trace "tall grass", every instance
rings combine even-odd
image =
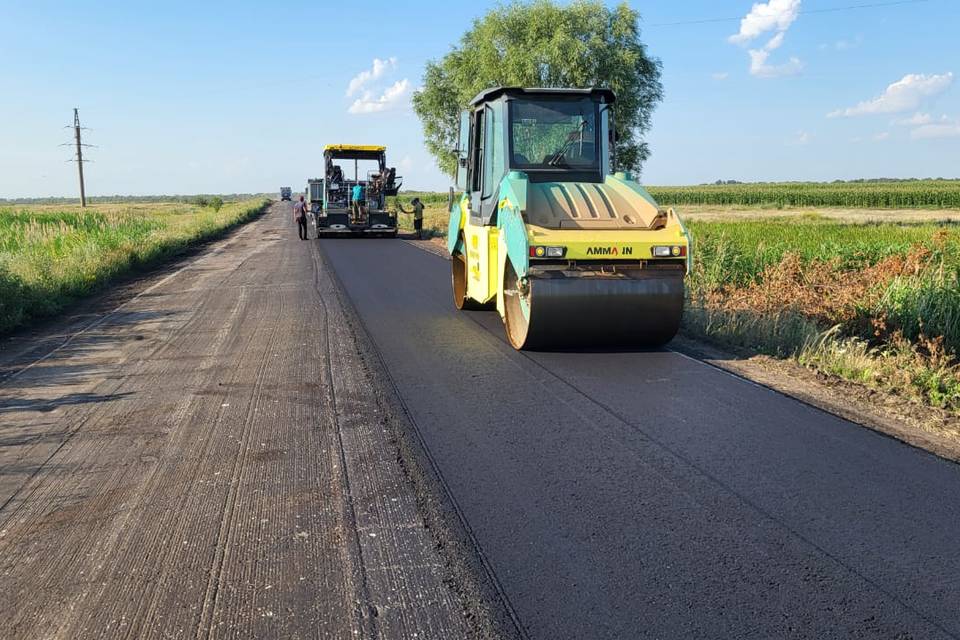
[[[811,219],[769,219],[729,222],[707,222],[693,221],[686,223],[696,243],[694,255],[699,264],[700,272],[710,285],[742,285],[756,280],[765,269],[780,262],[787,253],[797,254],[803,261],[824,260],[834,261],[838,269],[853,270],[874,264],[889,256],[906,254],[913,246],[930,242],[936,233],[947,230],[942,251],[948,261],[960,266],[960,234],[955,231],[960,228],[941,224],[906,224],[890,223],[852,224]]]
[[[75,300],[104,286],[121,275],[150,266],[181,251],[189,245],[212,237],[237,224],[247,221],[265,209],[268,200],[258,199],[226,204],[219,208],[189,204],[139,205],[103,205],[88,209],[51,209],[43,207],[0,209],[0,332],[5,332],[34,318],[54,314]]]
[[[689,280],[690,296],[684,323],[688,332],[751,351],[798,359],[803,364],[862,383],[887,387],[960,412],[960,271],[960,230],[955,226],[886,224],[846,225],[832,222],[702,222],[689,224],[695,239],[695,264]]]
[[[954,352],[960,352],[960,288],[956,270],[948,273],[937,272],[896,278],[886,285],[880,298],[871,312],[873,316],[898,329],[909,339],[916,340],[922,335],[942,337],[945,346]]]

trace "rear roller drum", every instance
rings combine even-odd
[[[455,307],[459,310],[480,310],[488,307],[468,297],[467,292],[468,266],[466,255],[458,253],[451,256],[452,278],[452,288]]]

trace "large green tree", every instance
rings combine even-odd
[[[458,46],[441,59],[427,64],[422,87],[413,97],[413,105],[423,124],[427,148],[435,157],[441,169],[451,175],[455,174],[455,159],[451,151],[456,145],[460,110],[480,91],[491,86],[561,87],[609,87],[617,94],[614,116],[618,136],[616,150],[618,168],[638,171],[651,152],[641,136],[650,128],[652,111],[662,98],[661,62],[649,55],[640,37],[639,14],[624,3],[610,10],[600,2],[582,0],[564,6],[548,0],[537,0],[529,3],[519,2],[497,8],[474,22],[472,28],[463,35]]]

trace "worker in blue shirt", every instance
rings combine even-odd
[[[364,212],[363,209],[363,187],[358,183],[353,186],[352,191],[352,196],[351,200],[354,219],[355,224],[361,221]]]

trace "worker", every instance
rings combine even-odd
[[[299,195],[299,201],[294,204],[293,211],[294,219],[298,226],[298,233],[300,240],[307,240],[307,208],[304,199],[304,195]]]
[[[363,208],[362,204],[363,198],[363,187],[358,183],[352,187],[352,207],[355,223],[360,223],[363,213]]]
[[[417,239],[422,239],[423,217],[423,212],[424,206],[418,197],[414,197],[411,201],[412,210],[408,211],[404,209],[401,202],[397,199],[397,205],[401,212],[408,214],[413,214],[414,218],[414,228],[417,234]]]

